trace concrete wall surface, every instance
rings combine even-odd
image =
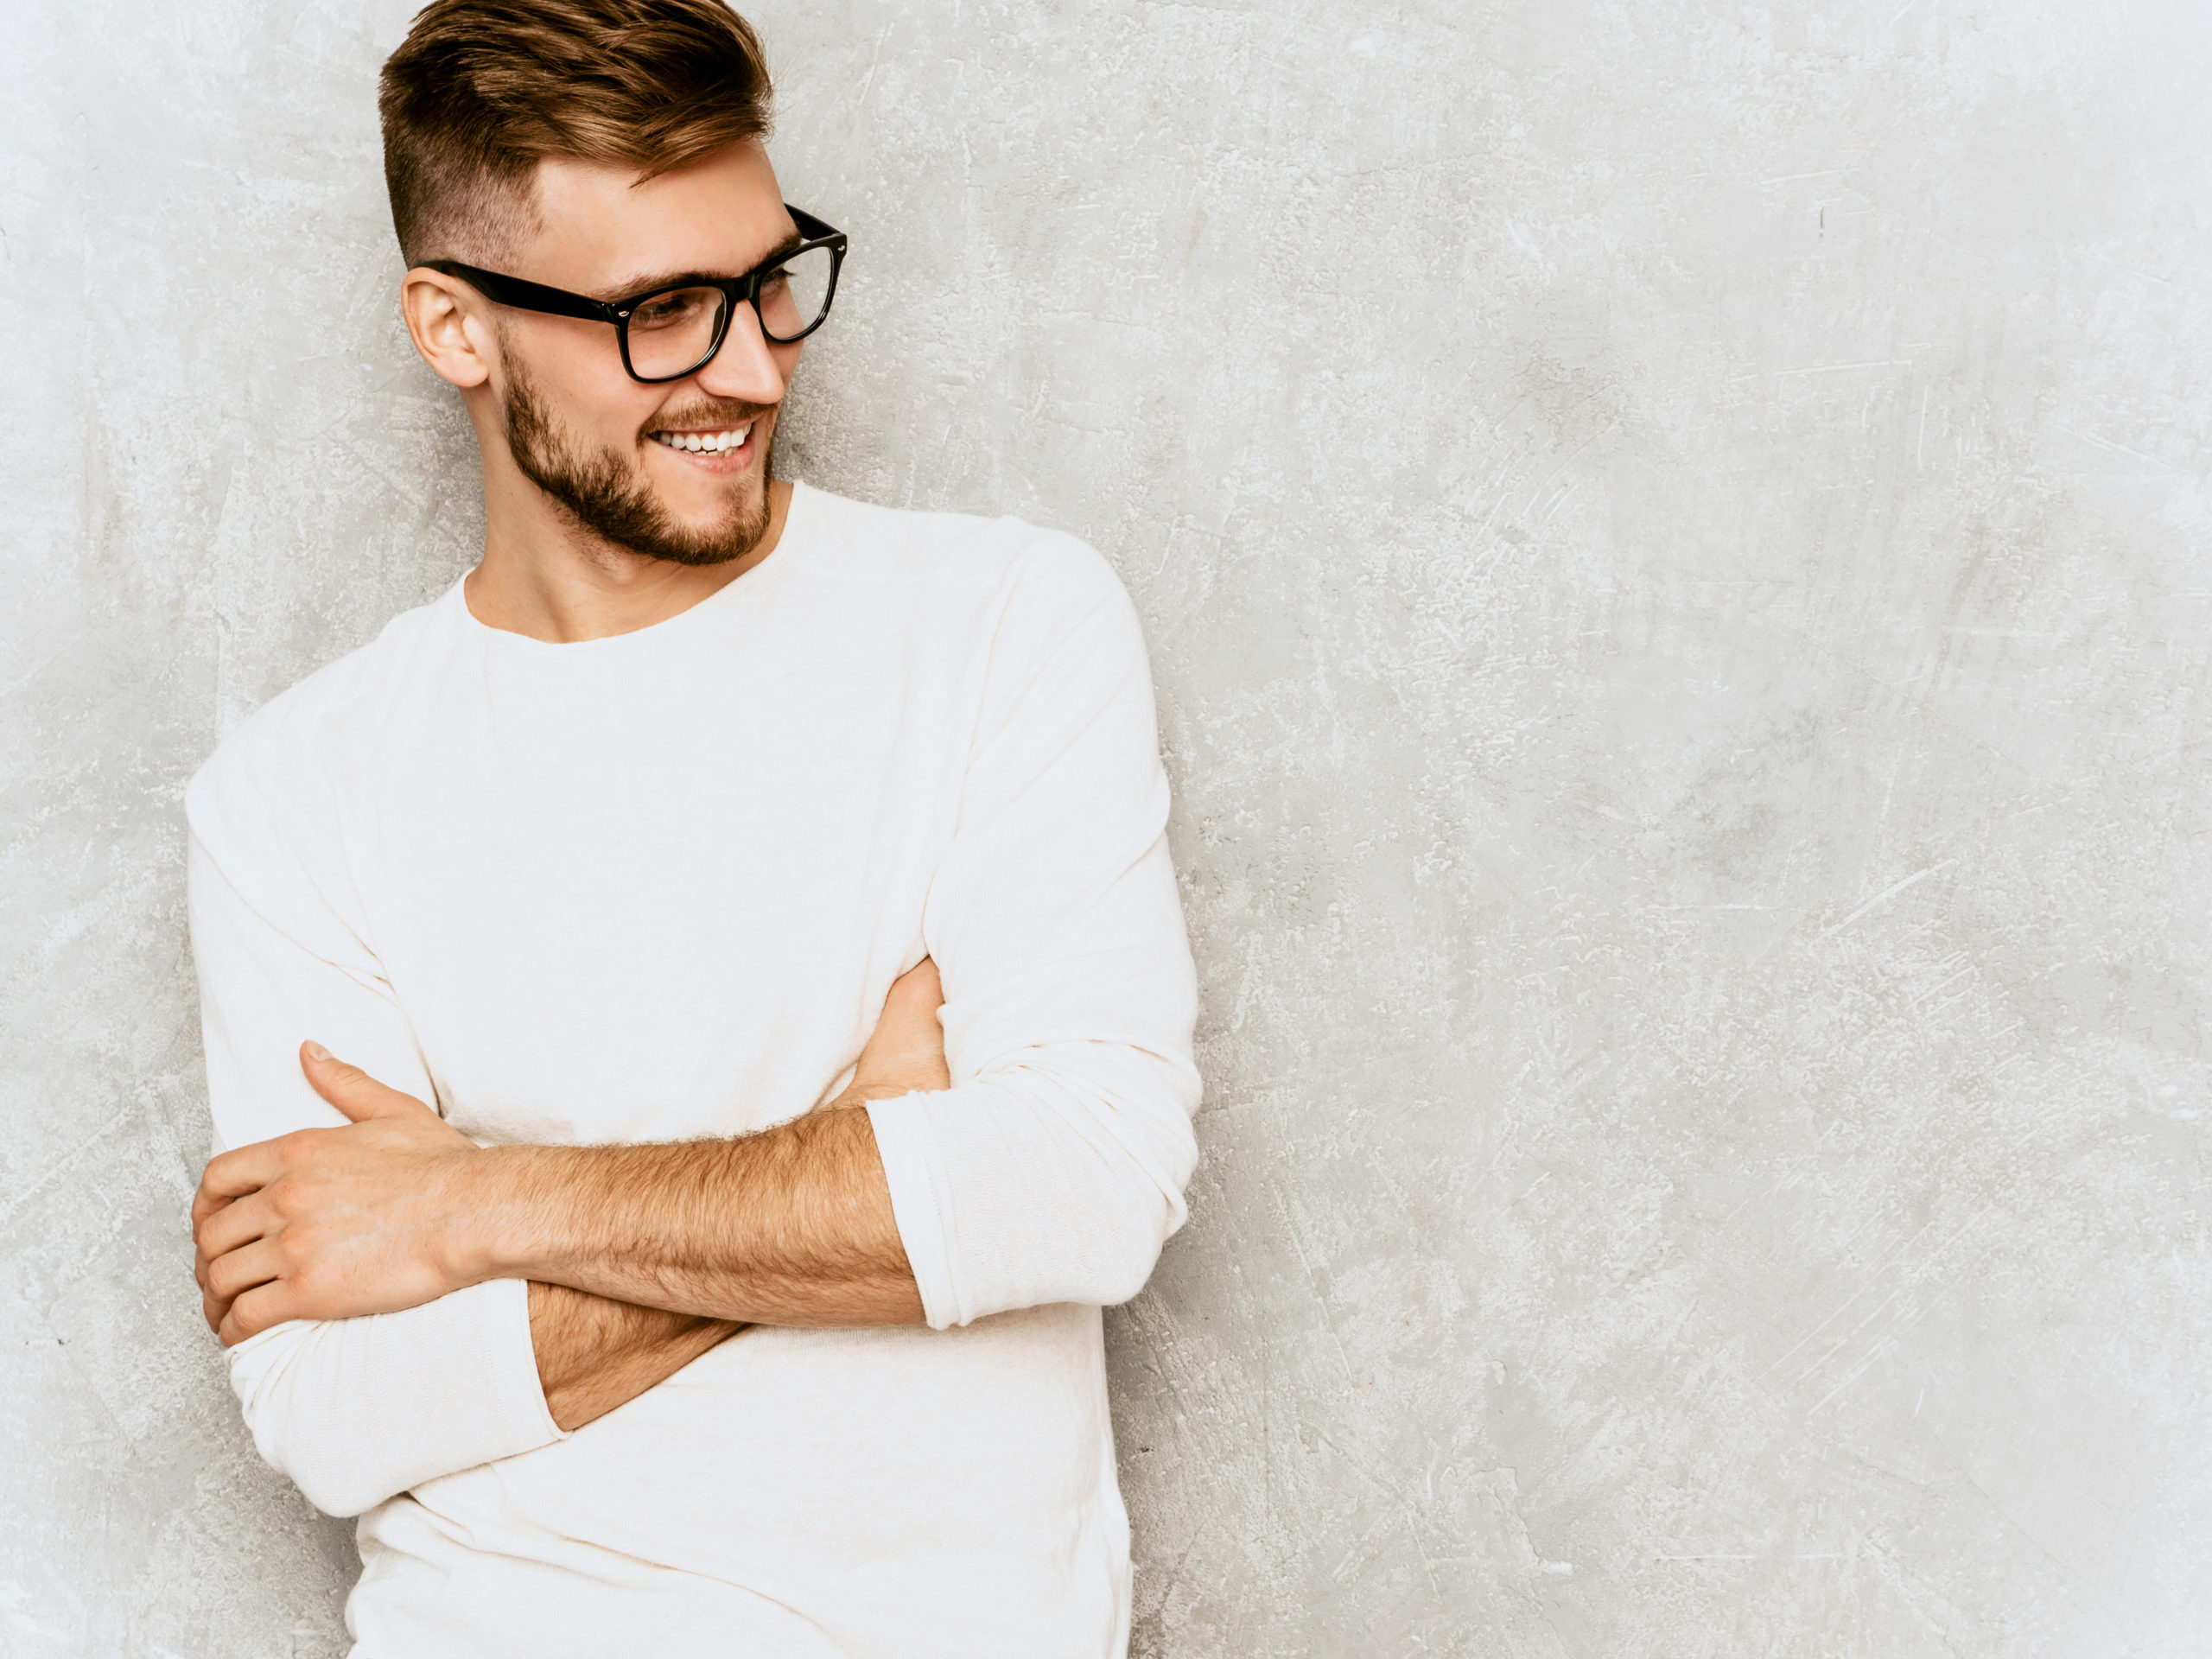
[[[1142,1656],[2193,1656],[2212,1653],[2212,1055],[2206,1040],[2212,498],[2212,14],[2197,0],[763,0],[786,195],[852,232],[848,284],[792,394],[791,471],[874,501],[1012,512],[1088,536],[1120,569],[1149,625],[1205,1013],[1194,1218],[1109,1332]],[[1,1653],[26,1656],[337,1656],[353,1543],[255,1457],[195,1309],[183,1211],[207,1138],[181,896],[181,784],[231,723],[467,569],[482,526],[472,442],[399,329],[372,97],[408,0],[15,0],[0,10],[0,963]]]

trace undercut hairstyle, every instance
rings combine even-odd
[[[637,168],[642,181],[770,130],[772,88],[763,51],[753,28],[720,0],[435,0],[416,16],[406,39],[383,67],[378,99],[388,191],[400,249],[410,266],[437,257],[489,264],[537,226],[535,170],[541,158],[556,156]]]

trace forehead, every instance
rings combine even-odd
[[[735,144],[640,184],[635,168],[556,156],[540,160],[536,177],[537,226],[524,240],[524,271],[534,280],[584,293],[621,292],[668,273],[741,274],[765,257],[794,230],[764,149],[757,140]]]

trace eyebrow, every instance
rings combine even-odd
[[[697,283],[733,280],[732,276],[691,269],[647,272],[625,278],[603,297],[610,301]],[[804,245],[807,238],[795,229],[777,243],[760,260],[737,276],[747,276],[790,253]]]

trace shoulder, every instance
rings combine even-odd
[[[1126,588],[1109,561],[1079,537],[1014,517],[893,508],[864,503],[801,485],[809,527],[806,563],[822,574],[865,581],[872,586],[933,590],[934,596],[966,601],[1018,624],[1056,617],[1069,620],[1103,608],[1135,617]]]
[[[185,796],[186,813],[195,832],[207,839],[254,824],[270,824],[285,805],[328,804],[334,784],[372,758],[385,719],[412,667],[430,644],[448,598],[404,613],[387,624],[375,640],[323,666],[260,707],[223,739],[188,783]]]

